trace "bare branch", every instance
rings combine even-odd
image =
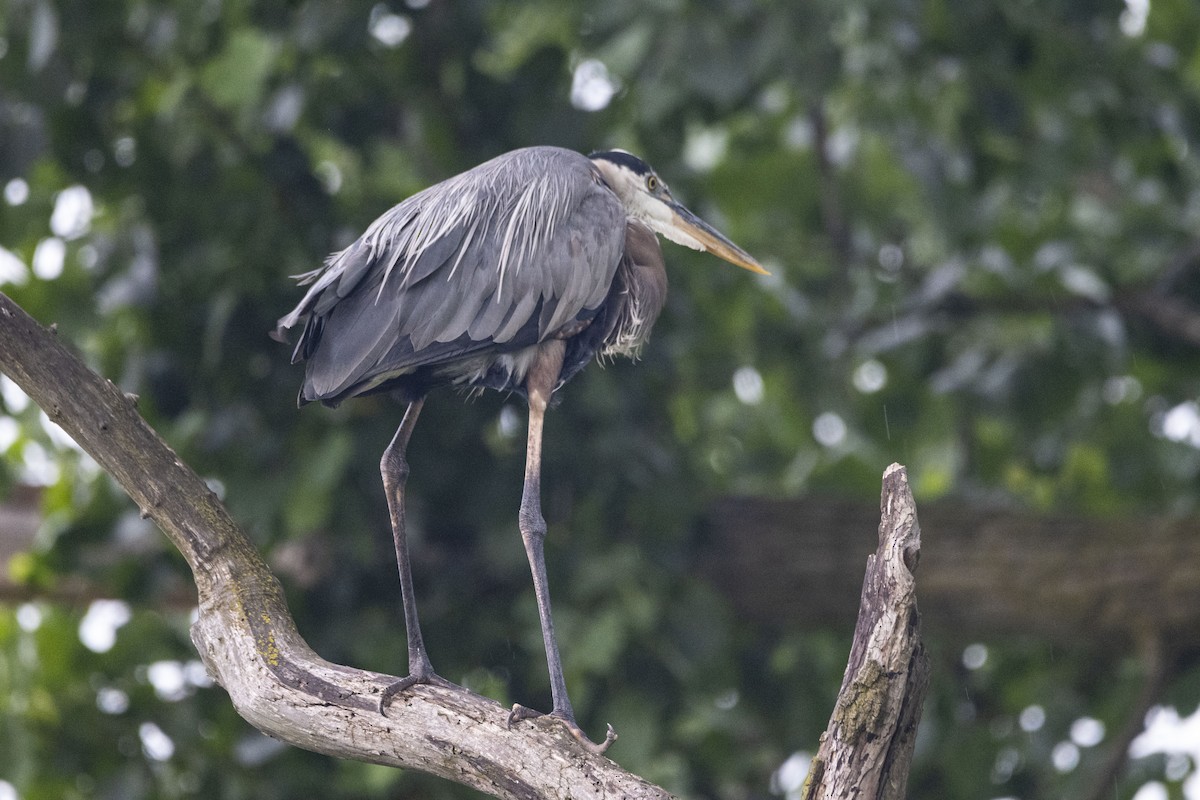
[[[138,415],[130,398],[94,372],[6,296],[0,293],[0,369],[12,379],[122,486],[148,517],[153,519],[187,560],[197,584],[199,616],[191,632],[194,643],[211,672],[229,694],[239,714],[264,733],[296,746],[337,757],[430,772],[501,798],[667,798],[668,793],[622,770],[608,758],[588,753],[556,723],[530,719],[506,731],[507,708],[462,688],[416,687],[395,700],[385,718],[376,711],[379,692],[396,678],[323,661],[301,638],[288,611],[282,589],[253,546],[206,485]]]
[[[833,715],[821,742],[804,795],[807,800],[902,800],[906,795],[905,789],[930,669],[920,637],[920,616],[916,607],[914,571],[920,556],[920,530],[905,468],[895,463],[884,472],[878,550],[868,558],[858,621],[847,668]]]

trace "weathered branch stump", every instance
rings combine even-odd
[[[899,800],[903,799],[922,706],[929,679],[929,665],[920,636],[920,616],[916,606],[914,572],[920,557],[920,530],[905,468],[894,463],[884,472],[877,553],[868,556],[858,619],[848,664],[832,716],[813,763],[803,797],[807,800]]]

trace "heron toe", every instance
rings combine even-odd
[[[513,722],[541,717],[547,717],[556,721],[565,727],[570,734],[587,750],[596,754],[603,754],[618,737],[617,733],[611,724],[607,724],[605,740],[600,743],[593,742],[584,732],[576,722],[572,715],[557,711],[546,713],[537,711],[519,704],[514,704],[506,720],[506,729],[510,729]]]
[[[379,714],[387,716],[386,707],[395,696],[415,685],[419,684],[437,686],[450,689],[457,688],[454,683],[438,675],[430,669],[415,672],[388,685],[381,693],[378,706]]]

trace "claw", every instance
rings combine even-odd
[[[591,741],[571,716],[556,711],[548,714],[534,710],[519,704],[514,704],[507,717],[505,727],[510,730],[513,722],[545,716],[554,720],[565,727],[568,732],[588,751],[597,754],[603,754],[618,737],[612,725],[608,723],[604,742],[598,743]]]
[[[386,707],[395,696],[413,686],[420,684],[438,686],[445,688],[455,688],[455,684],[431,671],[427,672],[413,673],[392,683],[385,687],[380,696],[378,707],[379,713],[387,717]]]

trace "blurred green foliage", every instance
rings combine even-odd
[[[872,499],[887,462],[907,463],[920,501],[948,495],[1091,513],[1196,513],[1200,450],[1198,345],[1134,300],[1200,304],[1200,108],[1200,7],[1188,2],[910,2],[587,2],[0,0],[0,286],[125,389],[183,458],[207,475],[283,577],[302,632],[325,658],[381,671],[403,671],[404,641],[377,460],[400,416],[385,398],[295,410],[299,372],[266,333],[299,297],[287,276],[311,269],[399,199],[502,151],[534,143],[637,151],[669,179],[677,195],[769,265],[763,281],[666,244],[673,294],[641,362],[592,367],[568,386],[547,427],[545,487],[551,583],[571,694],[589,730],[613,721],[622,736],[612,754],[626,767],[689,797],[749,798],[788,793],[788,757],[815,748],[841,678],[849,632],[801,633],[802,620],[748,627],[694,570],[704,507],[720,494],[833,490]],[[327,759],[273,744],[243,723],[197,668],[187,633],[190,580],[183,563],[102,474],[7,385],[0,401],[0,495],[22,483],[43,483],[43,524],[30,552],[10,561],[10,578],[32,599],[0,608],[0,777],[21,798],[299,798],[462,797],[464,790],[423,776]],[[447,393],[428,404],[409,454],[417,589],[429,647],[438,671],[504,702],[549,703],[536,609],[515,524],[523,457],[523,409],[502,395],[464,402]],[[1140,680],[1140,667],[1028,641],[989,642],[984,663],[966,669],[957,643],[941,647],[913,772],[913,797],[1057,797],[1083,790],[1101,755],[1087,745],[1068,769],[1055,758],[1081,716],[1118,728]],[[82,575],[90,595],[124,599],[132,611],[108,649],[81,644],[82,627],[112,630],[98,606],[65,601]],[[1116,790],[1124,798],[1154,778],[1178,797],[1185,770],[1160,757],[1140,761]],[[1171,688],[1182,713],[1195,709],[1200,676],[1191,672]]]

